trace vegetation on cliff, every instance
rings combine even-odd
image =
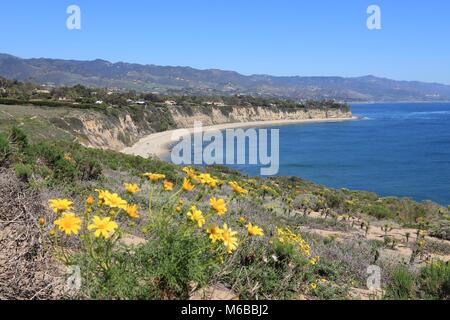
[[[19,259],[4,260],[0,274],[8,275],[16,270],[18,262],[24,267],[14,281],[3,277],[0,295],[6,298],[37,298],[62,297],[116,299],[217,298],[212,292],[221,292],[228,298],[269,299],[297,299],[402,298],[445,299],[449,297],[449,274],[447,261],[450,250],[448,235],[443,227],[450,218],[448,209],[429,202],[417,203],[409,199],[383,198],[368,192],[329,189],[297,178],[250,178],[224,167],[182,168],[157,160],[124,155],[116,152],[85,148],[76,143],[60,140],[31,143],[20,129],[14,128],[0,136],[0,191],[18,187],[22,192],[3,194],[2,202],[11,204],[0,206],[0,242],[6,258],[16,251],[18,234],[22,234]],[[66,290],[63,265],[81,267],[81,290]],[[383,293],[365,290],[369,265],[381,266]],[[21,280],[28,286],[18,286]]]

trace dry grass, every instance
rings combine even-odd
[[[58,271],[49,254],[45,252],[42,243],[40,230],[37,226],[38,215],[40,214],[45,217],[45,210],[38,195],[27,190],[11,171],[1,168],[0,173],[0,225],[0,299],[21,299],[26,300],[55,298],[61,290],[61,279],[58,275]]]

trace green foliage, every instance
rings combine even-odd
[[[399,265],[393,272],[391,281],[386,289],[385,296],[386,299],[395,300],[406,300],[415,298],[415,275],[409,270],[407,266]]]
[[[4,165],[7,161],[10,155],[11,151],[11,150],[8,139],[7,138],[5,135],[0,133],[0,166]]]
[[[26,135],[21,129],[15,126],[13,126],[11,130],[10,139],[11,143],[12,143],[18,146],[19,150],[21,151],[25,150],[28,146],[29,145],[27,136]]]
[[[31,166],[26,164],[22,164],[21,163],[14,165],[14,169],[16,173],[16,174],[20,179],[24,181],[28,181],[32,175],[33,174],[33,170]]]
[[[420,274],[419,281],[419,287],[424,291],[425,298],[430,299],[450,300],[450,266],[448,262],[447,263],[440,261],[436,261],[427,265],[421,269]]]
[[[364,213],[365,213],[378,219],[389,219],[393,218],[393,215],[389,208],[382,204],[376,203],[378,204],[370,205],[364,208]]]

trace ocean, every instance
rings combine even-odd
[[[297,176],[329,187],[371,191],[383,196],[391,196],[410,197],[418,201],[429,200],[445,205],[450,204],[450,104],[446,103],[400,104],[385,103],[377,104],[352,105],[353,114],[362,120],[333,123],[316,123],[276,127],[280,129],[280,167],[279,176]],[[236,165],[231,166],[249,175],[259,175],[259,167],[250,165]]]

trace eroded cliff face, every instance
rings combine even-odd
[[[179,128],[193,127],[195,121],[201,121],[204,127],[217,124],[234,123],[258,121],[291,120],[316,119],[345,118],[351,118],[352,114],[343,109],[324,110],[316,109],[312,110],[296,109],[283,109],[259,107],[231,107],[227,109],[221,108],[212,108],[206,111],[203,109],[188,110],[182,107],[174,107],[171,111],[173,119]]]
[[[132,113],[128,110],[112,115],[92,111],[72,113],[61,118],[51,119],[53,123],[71,134],[81,143],[87,146],[114,150],[118,151],[132,145],[146,135],[171,129],[193,127],[195,121],[200,121],[205,126],[220,124],[259,121],[288,120],[352,118],[352,114],[344,108],[340,109],[315,109],[309,110],[289,108],[247,107],[192,107],[174,106],[164,110],[153,108],[148,108]]]

